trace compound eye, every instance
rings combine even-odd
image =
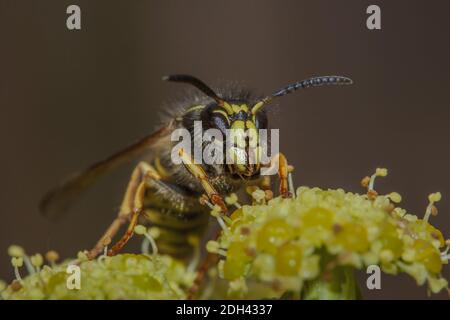
[[[267,129],[268,125],[268,121],[267,116],[264,110],[261,110],[257,112],[255,116],[255,125],[257,129]]]
[[[225,133],[226,129],[230,128],[227,120],[224,115],[223,115],[219,113],[213,113],[211,119],[211,124],[213,128],[216,128]]]

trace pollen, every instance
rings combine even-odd
[[[238,197],[237,197],[236,193],[231,193],[230,195],[225,197],[225,201],[228,205],[232,205],[236,207],[236,208],[240,208],[241,206],[238,201]]]
[[[219,207],[221,206],[215,205],[212,208],[211,213],[210,211],[211,216],[215,217],[217,218],[221,216],[222,212],[221,208]]]
[[[15,257],[14,256],[11,260],[11,262],[12,266],[16,268],[16,267],[19,268],[23,266],[23,258]]]
[[[211,240],[207,242],[206,247],[207,251],[212,253],[216,253],[218,251],[220,247],[218,242],[216,241]]]
[[[135,225],[134,232],[138,235],[144,235],[147,231],[146,227],[142,225],[137,225],[136,227]]]
[[[77,259],[81,262],[89,260],[88,253],[86,250],[84,251],[79,251],[77,254]]]
[[[266,193],[262,190],[261,189],[257,189],[251,193],[251,195],[255,201],[259,203],[264,201],[266,197]]]
[[[8,247],[8,255],[12,257],[23,257],[25,254],[25,252],[23,248],[17,245],[12,245]]]
[[[155,239],[157,239],[160,235],[160,229],[156,227],[152,227],[149,229],[142,225],[136,225],[134,229],[134,232],[138,235],[146,237],[144,238],[144,242],[142,244],[142,252],[146,254],[150,253],[149,252],[149,246],[147,245],[151,245],[152,249],[152,255],[154,255],[158,253],[158,248]]]
[[[428,222],[429,219],[431,215],[435,216],[438,214],[438,210],[434,204],[435,203],[440,201],[441,199],[441,193],[439,192],[435,192],[437,193],[433,193],[428,196],[429,203],[426,209],[425,214],[423,220]]]
[[[206,250],[211,253],[215,253],[220,255],[225,256],[227,255],[227,252],[224,250],[220,248],[220,244],[216,241],[211,240],[207,242],[206,246]]]
[[[53,250],[49,250],[45,255],[46,260],[51,264],[55,264],[59,259],[59,254],[55,251]]]
[[[434,202],[439,202],[441,199],[441,193],[439,192],[435,192],[437,193],[433,193],[428,196],[429,202],[436,203]]]
[[[364,177],[361,181],[361,186],[365,188],[367,188],[369,186],[370,180],[371,178],[368,176]]]
[[[382,177],[386,177],[388,174],[388,170],[385,168],[377,168],[376,171],[375,175],[378,176]]]
[[[374,186],[376,177],[386,177],[389,171],[385,168],[376,168],[375,173],[369,178],[368,185],[367,182],[367,177],[363,178],[361,182],[362,185],[368,189],[368,194],[369,199],[373,200],[378,195],[375,191]]]
[[[42,267],[44,260],[42,255],[38,253],[30,257],[30,260],[33,266],[35,266],[38,271],[40,267]]]
[[[267,190],[263,191],[265,192],[265,197],[266,201],[269,201],[273,199],[274,195],[272,190]]]
[[[396,192],[392,192],[386,196],[393,202],[396,203],[400,203],[402,200],[402,198],[400,194]]]

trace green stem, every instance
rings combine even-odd
[[[322,276],[315,280],[310,281],[305,284],[301,293],[302,299],[309,300],[356,300],[361,299],[360,291],[354,275],[353,268],[349,267],[337,267],[332,271],[330,279],[325,280]]]

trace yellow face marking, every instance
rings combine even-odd
[[[227,102],[225,100],[222,107],[226,110],[226,111],[229,115],[233,114],[233,110],[232,106]]]
[[[259,102],[258,102],[253,106],[251,110],[252,114],[256,114],[257,111],[264,105],[265,101],[261,101]]]
[[[255,123],[253,121],[247,120],[246,123],[246,128],[249,129],[256,129]]]
[[[226,119],[228,123],[229,126],[230,122],[228,114],[223,110],[219,109],[218,109],[216,110],[214,110],[213,113],[218,113],[223,115]]]
[[[232,142],[237,144],[236,145],[240,148],[244,148],[246,147],[245,130],[245,122],[241,120],[236,120],[231,124],[231,128],[230,137]]]
[[[186,110],[186,113],[191,112],[196,110],[200,110],[204,108],[206,106],[204,105],[196,105],[192,106]]]
[[[233,104],[231,106],[234,114],[235,113],[239,113],[241,111],[248,112],[248,106],[245,104],[239,105]]]
[[[229,151],[233,162],[230,168],[231,172],[246,176],[251,176],[260,169],[262,148],[259,145],[259,137],[255,122],[251,120],[234,120],[231,125],[231,140],[234,145]]]
[[[233,147],[229,150],[233,164],[240,164],[242,165],[246,163],[247,156],[244,150],[240,148]]]
[[[249,147],[252,148],[256,148],[258,145],[258,132],[256,128],[255,124],[253,121],[247,120],[246,122],[246,126],[248,134],[249,142]]]
[[[245,125],[244,121],[240,120],[236,120],[236,122],[235,120],[231,126],[231,129],[238,129],[245,130]]]

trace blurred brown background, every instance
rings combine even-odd
[[[448,16],[450,5],[449,1],[298,1],[249,1],[27,1],[0,0],[0,143],[1,147],[0,170],[0,278],[11,280],[13,273],[5,250],[12,243],[21,244],[31,253],[55,249],[66,257],[92,245],[116,213],[131,166],[101,181],[64,220],[57,224],[50,223],[38,214],[37,205],[42,194],[70,173],[108,155],[154,129],[163,103],[183,91],[183,86],[160,82],[161,75],[172,73],[191,73],[213,84],[218,80],[238,80],[267,94],[288,83],[314,75],[343,74],[355,79],[354,86],[318,88],[291,95],[279,101],[280,106],[271,113],[271,127],[281,128],[282,149],[296,166],[295,183],[360,191],[359,180],[379,166],[389,167],[390,175],[376,183],[380,192],[398,191],[404,196],[403,207],[419,215],[423,214],[429,193],[439,190],[445,195],[439,204],[440,216],[431,218],[433,223],[450,235],[449,133],[450,107],[450,54]],[[365,298],[426,298],[426,288],[417,286],[409,277],[382,277],[382,291],[364,291]],[[366,27],[366,9],[369,4],[379,4],[382,10],[382,31],[369,31]],[[66,6],[77,3],[82,9],[82,31],[66,30]],[[445,298],[445,293],[432,298]],[[136,239],[128,248],[136,246]]]

